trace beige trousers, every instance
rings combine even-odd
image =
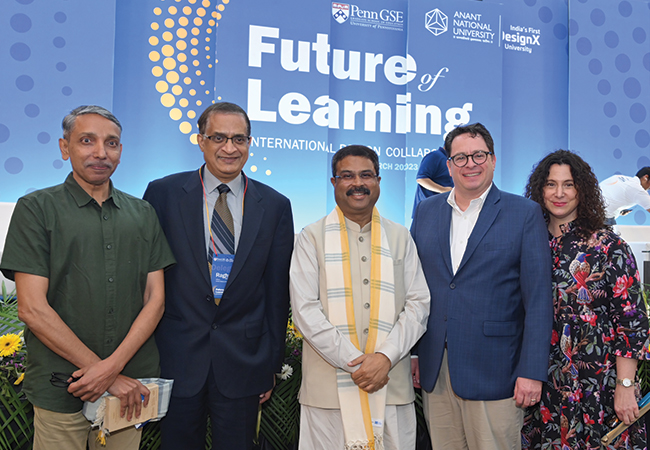
[[[521,430],[523,423],[523,410],[517,407],[513,398],[494,401],[479,401],[465,400],[457,396],[453,391],[450,380],[447,357],[447,350],[445,350],[439,376],[433,391],[429,393],[423,392],[423,409],[429,428],[433,450],[521,450]]]
[[[91,424],[83,415],[81,411],[69,414],[50,411],[34,406],[34,441],[33,450],[86,450],[86,441],[90,450],[139,450],[141,429],[137,430],[133,426],[111,434],[106,439],[106,446],[101,446],[96,440],[99,430],[91,430]]]

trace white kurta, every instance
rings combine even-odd
[[[386,418],[386,434],[391,429],[400,429],[401,436],[408,442],[415,439],[415,420],[411,421],[413,392],[410,370],[405,371],[405,366],[410,367],[409,351],[425,331],[429,310],[430,297],[415,245],[406,229],[400,225],[382,218],[389,242],[401,242],[390,250],[395,263],[396,303],[401,306],[397,309],[394,325],[386,339],[376,350],[389,358],[392,366],[388,390],[387,405],[402,405],[393,409],[392,419]],[[319,262],[323,260],[322,237],[314,234],[323,229],[318,222],[304,229],[298,237],[292,258],[290,290],[294,322],[310,346],[303,351],[318,353],[313,357],[324,360],[327,365],[318,364],[334,374],[337,367],[353,373],[358,367],[348,367],[347,363],[363,354],[342,334],[328,321],[326,299],[322,302],[321,297],[326,281],[321,278],[323,272]],[[325,431],[333,436],[343,435],[337,398],[327,395],[327,400],[319,400],[320,391],[336,395],[335,375],[329,377],[324,372],[322,378],[310,371],[311,355],[303,360],[303,372],[308,379],[303,381],[301,392],[302,411],[307,411],[301,419],[301,449],[324,448],[311,446],[310,442],[326,442],[330,439],[320,435]],[[366,341],[370,307],[370,223],[361,229],[357,224],[346,219],[350,249],[352,284],[356,324],[360,344],[363,349]],[[399,373],[393,372],[400,363]]]

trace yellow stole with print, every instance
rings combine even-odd
[[[361,351],[356,326],[352,288],[348,234],[343,214],[338,206],[326,217],[325,236],[325,269],[330,322]],[[356,386],[348,372],[338,368],[337,373],[337,385],[345,438],[345,450],[383,450],[383,435],[386,398],[386,386],[371,395]],[[373,208],[371,227],[370,322],[366,346],[362,351],[366,354],[374,353],[376,348],[383,343],[393,326],[395,314],[393,261],[389,248],[387,236],[377,209]]]

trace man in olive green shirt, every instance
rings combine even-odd
[[[63,119],[63,138],[58,141],[63,159],[71,161],[72,171],[63,184],[33,192],[19,199],[12,217],[0,266],[5,276],[16,281],[19,317],[26,323],[25,338],[29,356],[23,390],[35,408],[35,428],[34,449],[76,449],[95,448],[94,433],[81,412],[83,401],[95,401],[106,391],[120,398],[122,414],[130,418],[139,416],[141,407],[149,402],[149,391],[136,378],[159,376],[159,356],[152,334],[162,315],[164,307],[164,269],[175,262],[152,206],[147,203],[113,188],[110,178],[119,163],[122,149],[120,122],[108,111],[98,106],[81,106]],[[138,449],[141,432],[130,427],[108,436],[106,449]],[[61,378],[70,382],[67,389],[52,385],[49,378],[53,372],[64,374]]]

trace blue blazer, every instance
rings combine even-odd
[[[214,303],[208,269],[203,220],[204,213],[203,190],[198,170],[168,176],[150,183],[143,197],[155,208],[177,262],[165,275],[166,306],[164,314],[155,334],[160,354],[162,377],[174,379],[174,395],[180,397],[195,396],[204,385],[211,365],[220,392],[231,399],[264,393],[273,387],[274,375],[280,371],[283,359],[289,302],[289,266],[294,242],[293,219],[289,200],[269,187],[249,178],[244,204],[242,229],[232,269],[219,307]]]
[[[421,386],[430,393],[436,384],[446,343],[450,377],[453,389],[459,397],[470,400],[495,400],[513,397],[516,378],[521,377],[547,381],[552,322],[551,262],[547,228],[539,205],[525,198],[500,191],[493,185],[486,199],[470,237],[460,265],[454,276],[452,269],[450,246],[451,207],[447,202],[448,194],[434,196],[422,201],[416,211],[411,230],[431,293],[431,308],[427,331],[418,344]]]

